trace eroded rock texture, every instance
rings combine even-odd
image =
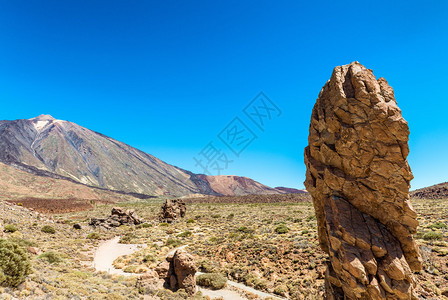
[[[143,219],[139,218],[134,209],[126,210],[126,211],[122,208],[118,207],[114,207],[111,211],[111,215],[107,218],[91,218],[89,225],[106,229],[110,229],[114,227],[118,227],[122,225],[138,225],[143,223]]]
[[[329,262],[326,277],[327,299],[411,299],[413,295],[414,281],[412,271],[421,270],[422,263],[417,246],[412,236],[418,225],[417,216],[409,200],[409,191],[410,181],[413,177],[406,158],[409,152],[408,143],[409,130],[407,123],[403,118],[395,100],[393,90],[384,78],[376,79],[372,72],[357,62],[334,68],[331,79],[326,83],[320,93],[312,113],[308,146],[305,150],[305,161],[307,168],[305,186],[312,196],[316,214],[321,248],[329,254]]]
[[[178,219],[178,218],[182,218],[185,216],[187,208],[185,202],[181,199],[175,199],[173,200],[167,199],[163,205],[162,206],[161,211],[159,214],[159,221],[162,222],[171,223]]]
[[[183,250],[184,249],[179,249],[167,256],[166,260],[158,265],[155,270],[159,277],[165,280],[165,286],[171,290],[176,291],[179,289],[183,289],[190,295],[194,295],[196,292],[196,280],[195,275],[198,269],[195,261],[192,255]]]

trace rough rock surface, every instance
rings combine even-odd
[[[410,181],[413,177],[406,158],[409,152],[408,143],[409,130],[407,123],[403,118],[395,100],[393,90],[384,78],[375,79],[373,72],[357,62],[335,68],[331,78],[322,89],[312,112],[308,146],[305,150],[305,163],[307,167],[305,186],[312,196],[316,214],[321,248],[329,254],[329,262],[326,274],[326,291],[328,299],[409,299],[413,297],[414,282],[412,271],[421,271],[422,263],[417,246],[412,236],[418,227],[417,216],[409,200]]]
[[[176,250],[172,256],[168,256],[166,260],[158,265],[155,270],[160,278],[165,278],[165,287],[175,291],[179,289],[183,289],[190,295],[196,294],[196,282],[195,275],[198,269],[196,264],[194,258],[183,249],[178,249],[180,250]]]
[[[137,281],[136,286],[140,293],[143,294],[150,294],[154,293],[163,288],[163,284],[164,284],[163,280],[160,279],[158,274],[157,272],[153,270],[149,270],[149,271],[138,278]]]
[[[143,223],[142,219],[138,217],[134,210],[128,210],[124,211],[121,207],[113,207],[111,213],[111,215],[107,218],[92,218],[89,224],[92,226],[106,228],[104,229],[109,229],[113,227],[118,227],[122,225],[137,225]]]
[[[162,222],[171,223],[178,219],[178,218],[182,218],[185,216],[187,208],[185,202],[181,199],[175,199],[173,200],[167,199],[163,205],[161,209],[161,211],[159,215],[159,221]]]

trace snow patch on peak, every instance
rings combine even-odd
[[[51,122],[49,121],[35,121],[34,120],[33,125],[38,132],[39,132],[46,126]]]
[[[34,118],[29,119],[29,120],[38,132],[42,131],[42,129],[43,129],[50,124],[57,123],[61,123],[62,121],[56,119],[50,115],[47,115],[43,114],[39,116]]]
[[[50,115],[47,115],[43,114],[37,117],[29,119],[32,121],[52,121],[56,120],[55,118]]]

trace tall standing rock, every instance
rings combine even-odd
[[[320,93],[312,112],[309,137],[309,145],[305,149],[305,162],[307,169],[305,185],[312,196],[318,224],[319,241],[322,249],[330,255],[326,276],[327,299],[409,299],[413,297],[414,282],[412,271],[421,271],[422,263],[417,246],[412,236],[418,227],[417,216],[409,200],[410,181],[413,177],[406,158],[409,152],[408,143],[409,129],[407,123],[403,118],[395,100],[393,90],[384,78],[375,79],[373,72],[357,62],[335,68],[330,80],[325,84]]]

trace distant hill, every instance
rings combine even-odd
[[[286,194],[268,194],[236,196],[209,196],[193,198],[186,198],[185,201],[187,203],[280,203],[284,202],[287,203],[291,203],[312,202],[312,199],[309,193],[288,193]]]
[[[446,182],[423,188],[415,190],[410,193],[410,196],[414,198],[425,199],[438,199],[447,198],[448,200],[448,182]]]
[[[117,192],[88,187],[84,185],[61,179],[56,179],[48,177],[34,175],[7,165],[0,163],[0,200],[4,200],[20,202],[22,200],[28,198],[55,199],[76,199],[100,201],[113,202],[122,201],[135,200],[135,197]]]
[[[305,190],[301,190],[293,188],[281,187],[275,187],[276,190],[282,191],[286,193],[291,193],[304,194],[309,193]]]
[[[0,162],[14,167],[32,174],[71,181],[105,189],[157,196],[217,195],[278,194],[285,193],[284,190],[271,188],[261,184],[249,178],[236,176],[209,176],[196,174],[166,163],[151,155],[111,138],[68,121],[58,120],[49,115],[42,115],[35,118],[10,121],[0,121]]]

